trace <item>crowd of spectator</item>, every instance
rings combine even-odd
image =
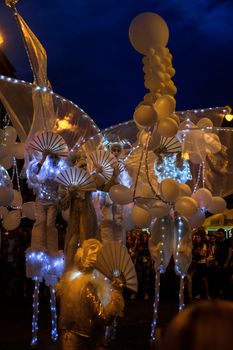
[[[187,302],[191,302],[196,299],[222,298],[233,300],[233,256],[232,252],[233,238],[227,239],[225,229],[220,229],[214,233],[207,235],[203,228],[199,228],[193,232],[192,238],[193,242],[192,261],[186,278],[185,291]],[[32,222],[27,219],[23,219],[20,226],[17,230],[7,233],[2,228],[1,237],[0,276],[1,281],[0,288],[0,293],[1,297],[18,299],[21,298],[27,298],[31,299],[33,288],[32,280],[26,278],[25,271],[25,251],[30,245]],[[152,260],[150,254],[148,244],[150,238],[150,234],[149,230],[136,229],[127,232],[127,237],[126,244],[129,253],[135,265],[138,279],[138,293],[129,295],[131,299],[137,298],[147,300],[154,298],[154,290],[155,274]],[[174,263],[172,258],[165,274],[161,276],[161,296],[165,299],[178,294],[179,286],[179,277],[174,274]],[[65,222],[58,220],[57,226],[59,234],[59,248],[62,249],[64,245],[65,227]],[[44,287],[44,292],[41,292],[46,294],[46,287]]]
[[[226,238],[226,232],[222,227],[214,233],[207,235],[203,227],[201,227],[193,232],[192,237],[193,246],[192,253],[192,262],[186,277],[185,290],[186,298],[188,303],[196,299],[222,298],[227,299],[233,299],[233,256],[232,252],[233,244],[233,238]],[[153,295],[154,279],[155,277],[153,265],[148,246],[150,235],[149,231],[139,229],[135,229],[127,232],[127,240],[126,245],[133,261],[137,272],[139,288],[137,297],[147,300]],[[174,262],[172,258],[166,272],[161,278],[162,283],[161,288],[170,292],[178,294],[179,284],[179,277],[174,274]],[[136,294],[132,294],[130,298],[135,298]],[[167,286],[163,288],[165,283]]]

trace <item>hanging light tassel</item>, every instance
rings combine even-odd
[[[56,299],[55,290],[54,286],[50,286],[50,298],[51,316],[51,340],[54,342],[56,342],[58,337],[57,328],[57,320],[56,303]]]
[[[32,347],[36,347],[37,346],[38,338],[38,323],[39,305],[39,291],[40,283],[39,279],[35,279],[34,293],[33,296],[33,306],[32,325],[32,336],[31,345]]]
[[[184,306],[185,308],[184,299],[184,289],[185,279],[185,275],[181,275],[180,278],[180,282],[179,297],[179,311],[183,310]]]
[[[153,306],[153,318],[151,326],[151,334],[150,338],[152,343],[156,340],[156,331],[158,316],[158,307],[160,295],[160,271],[158,270],[156,271],[155,284],[155,298]]]

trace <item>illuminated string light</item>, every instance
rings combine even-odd
[[[161,273],[165,273],[164,264],[164,254],[165,234],[165,229],[166,231],[165,222],[166,222],[165,218],[162,218],[161,220],[162,240],[160,244],[160,251],[159,249],[160,255],[160,265],[157,270],[156,272],[155,281],[155,298],[153,306],[153,318],[151,326],[151,332],[150,336],[151,342],[154,342],[156,337],[156,331],[158,316],[158,308],[160,297],[160,281]]]
[[[194,186],[193,193],[195,193],[197,191],[199,183],[201,178],[202,170],[202,164],[200,164],[198,169],[198,173],[196,182]]]
[[[58,338],[57,325],[57,320],[56,303],[56,296],[54,286],[51,286],[50,289],[50,300],[51,318],[51,339],[54,343]]]
[[[32,324],[32,338],[31,343],[32,347],[35,347],[38,341],[38,323],[39,305],[39,289],[40,283],[39,279],[35,278],[35,282],[33,298],[33,305]]]
[[[166,178],[171,178],[175,180],[180,183],[186,183],[187,181],[192,179],[192,175],[191,173],[189,164],[187,160],[181,159],[181,167],[177,166],[177,154],[175,153],[173,154],[165,154],[161,163],[155,163],[155,165],[154,169],[159,183]]]
[[[183,227],[183,223],[181,217],[178,217],[178,240],[176,249],[175,266],[175,270],[176,274],[180,276],[180,280],[179,299],[179,310],[181,310],[185,307],[184,300],[184,283],[185,275],[181,270],[180,266],[179,265],[179,258],[180,244],[182,235]]]
[[[206,183],[205,174],[205,161],[203,161],[202,164],[202,187],[205,188],[205,181]]]

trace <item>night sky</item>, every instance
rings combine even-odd
[[[177,103],[177,110],[233,105],[233,1],[201,0],[192,1],[184,0],[162,0],[158,1],[146,0],[27,0],[20,0],[17,6],[19,12],[37,36],[47,51],[48,59],[48,76],[55,92],[60,94],[76,103],[92,117],[100,128],[106,127],[132,118],[135,106],[140,102],[147,91],[143,86],[142,56],[133,49],[128,38],[128,29],[132,19],[140,13],[148,11],[157,13],[164,18],[168,25],[170,32],[168,47],[173,55],[173,65],[177,72],[173,79],[178,90],[176,97]],[[32,77],[27,59],[19,33],[11,11],[4,4],[3,0],[0,4],[0,30],[7,39],[3,49],[16,69],[18,78],[28,81],[32,81]]]

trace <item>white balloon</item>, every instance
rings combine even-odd
[[[169,38],[169,32],[168,27],[165,21],[157,14],[150,12],[144,12],[135,17],[132,21],[130,25],[129,32],[129,38],[132,45],[137,51],[143,54],[147,54],[150,48],[154,48],[158,46],[166,46]]]
[[[12,152],[16,159],[24,159],[25,145],[22,143],[16,142],[18,143],[13,144],[13,147]]]
[[[31,201],[23,203],[22,208],[22,216],[24,216],[31,220],[35,220],[35,203],[34,201]]]
[[[185,197],[180,197],[175,204],[175,210],[182,216],[189,217],[195,215],[198,210],[198,205],[196,201],[192,198],[183,196]]]
[[[151,221],[151,217],[149,211],[146,210],[142,208],[135,205],[132,210],[132,221],[135,226],[136,227],[145,228],[149,227],[150,221]]]
[[[159,97],[156,102],[155,101],[154,107],[158,115],[159,119],[162,118],[171,116],[174,113],[176,105],[176,101],[173,96],[168,95],[164,95],[160,97]]]
[[[202,118],[196,123],[198,124],[196,124],[198,128],[200,128],[213,127],[213,122],[208,118]]]
[[[134,113],[133,117],[135,122],[141,126],[146,127],[150,127],[154,125],[156,123],[157,119],[157,114],[153,107],[149,105],[139,105],[141,106],[137,107]]]
[[[190,187],[191,186],[189,186],[186,184],[179,184],[179,195],[180,197],[185,196],[190,196],[192,195],[192,191]]]
[[[4,141],[8,143],[13,143],[15,142],[17,137],[17,133],[14,127],[10,126],[6,126],[8,127],[4,128]]]
[[[192,199],[193,197],[201,208],[207,208],[210,204],[212,200],[212,195],[210,191],[208,189],[204,188],[201,188],[196,191],[196,192],[192,194]]]
[[[10,155],[8,155],[0,160],[1,164],[5,169],[9,170],[13,165],[13,158],[11,153]]]
[[[122,205],[131,203],[133,200],[133,195],[131,191],[128,187],[118,184],[120,185],[115,185],[110,188],[109,193],[110,198],[114,203]]]
[[[0,144],[0,159],[4,158],[8,156],[12,153],[12,149],[10,145],[4,144]]]
[[[224,212],[224,211],[226,208],[226,201],[222,198],[218,196],[214,196],[213,198],[212,196],[212,200],[208,208],[207,209],[209,212],[215,214]]]
[[[18,209],[22,207],[22,203],[23,201],[22,196],[20,192],[14,189],[13,188],[14,195],[13,202],[12,200],[11,207],[12,207],[16,209]]]
[[[3,226],[7,231],[11,231],[16,229],[20,224],[21,218],[21,210],[14,210],[12,211],[11,211],[4,217],[3,222]]]
[[[0,187],[0,205],[2,206],[6,206],[10,205],[13,200],[14,196],[14,193],[12,188],[8,187]]]
[[[158,125],[157,130],[160,135],[164,137],[171,137],[175,136],[178,130],[178,125],[174,119],[169,117],[165,117],[167,118],[160,119]]]
[[[6,207],[2,206],[0,206],[0,219],[3,219],[6,214],[8,213],[8,209]]]
[[[160,184],[160,191],[162,198],[168,201],[174,201],[179,195],[179,185],[176,180],[169,178],[165,178],[167,179],[162,180]]]

